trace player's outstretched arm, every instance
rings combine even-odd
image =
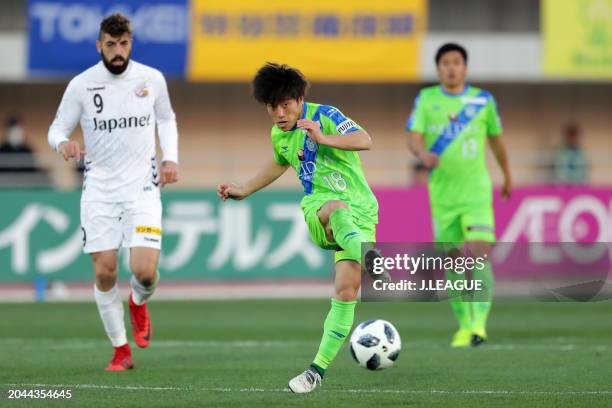
[[[369,150],[372,145],[371,136],[364,130],[357,130],[353,132],[341,135],[324,135],[321,130],[320,123],[309,119],[301,119],[297,121],[297,126],[305,130],[311,139],[321,145],[325,145],[343,150],[356,151]]]
[[[501,193],[503,198],[508,198],[511,196],[512,188],[512,181],[507,155],[507,151],[505,146],[501,139],[501,135],[496,136],[488,138],[490,143],[491,148],[496,160],[500,167],[502,171],[504,179]]]
[[[251,179],[243,185],[239,185],[231,183],[223,183],[218,186],[217,194],[224,201],[228,199],[241,200],[265,187],[280,177],[288,169],[289,165],[279,165],[274,159],[270,159],[260,171]]]
[[[429,151],[425,148],[425,144],[423,135],[417,132],[411,131],[409,134],[409,147],[415,156],[421,160],[426,167],[432,168],[438,165],[439,159],[438,155]]]

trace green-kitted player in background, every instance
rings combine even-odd
[[[230,199],[242,200],[278,179],[290,166],[294,169],[303,187],[304,195],[301,205],[311,238],[319,247],[335,251],[335,292],[331,302],[331,308],[324,323],[324,330],[319,349],[313,362],[306,371],[289,381],[289,388],[296,393],[312,392],[320,383],[325,371],[335,357],[352,328],[357,295],[361,281],[361,242],[375,242],[375,230],[378,219],[378,203],[365,178],[360,159],[357,151],[371,149],[371,139],[367,132],[335,107],[310,103],[303,101],[309,84],[299,71],[288,66],[268,63],[259,70],[253,80],[254,99],[265,105],[274,124],[271,133],[274,154],[257,174],[243,185],[221,184],[218,188],[218,194],[223,200]]]
[[[467,52],[462,46],[448,43],[438,49],[435,60],[441,85],[423,88],[417,97],[406,127],[410,134],[410,149],[430,169],[429,192],[433,222],[434,238],[437,243],[449,243],[451,255],[459,255],[459,250],[464,244],[474,257],[486,255],[495,239],[492,200],[492,185],[486,165],[485,148],[487,140],[504,175],[502,197],[507,198],[511,195],[512,184],[506,151],[501,139],[502,128],[494,99],[489,92],[466,84]],[[470,299],[455,293],[449,293],[451,306],[459,324],[459,329],[454,335],[451,345],[457,347],[477,346],[487,339],[486,324],[490,309],[494,278],[490,263],[486,261],[484,270],[472,270],[472,278],[482,280],[486,289],[485,293]],[[464,275],[447,270],[448,279],[464,279]]]

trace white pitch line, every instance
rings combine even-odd
[[[244,340],[195,340],[191,341],[185,340],[156,340],[151,343],[151,348],[206,348],[210,347],[219,348],[247,348],[290,347],[309,346],[317,343],[313,341],[287,340],[258,340],[246,339]],[[22,348],[40,348],[56,350],[67,349],[93,349],[108,344],[106,340],[79,339],[57,340],[49,338],[28,339],[20,338],[0,338],[0,344],[5,346],[16,345]],[[532,350],[568,352],[577,351],[598,351],[603,352],[611,350],[612,346],[606,345],[551,344],[529,344],[495,343],[482,345],[478,350],[487,351],[527,351]],[[439,350],[450,349],[446,344],[405,343],[403,349],[408,350]]]
[[[5,383],[4,386],[17,387],[38,387],[61,388],[72,388],[95,389],[106,389],[129,390],[159,391],[188,391],[193,390],[189,388],[167,387],[136,386],[128,385],[123,386],[87,384],[55,384],[33,383]]]
[[[199,341],[163,340],[157,340],[151,343],[151,348],[254,348],[259,347],[268,348],[309,346],[317,343],[314,341],[299,341],[281,340],[277,341],[255,340],[231,340],[225,341],[221,340]],[[81,340],[75,339],[66,340],[5,338],[0,340],[0,344],[5,346],[16,345],[22,348],[40,348],[56,350],[61,349],[94,349],[109,343],[105,340],[97,340],[85,339]]]
[[[332,393],[373,394],[438,394],[461,395],[612,395],[612,390],[586,391],[524,391],[502,390],[412,390],[390,389],[359,389],[323,388],[319,392]],[[55,384],[33,383],[6,383],[2,386],[9,387],[36,387],[59,388],[94,389],[107,389],[133,391],[176,391],[238,393],[288,393],[290,390],[281,388],[271,389],[252,387],[240,388],[218,387],[161,387],[130,385],[107,385],[85,384]]]

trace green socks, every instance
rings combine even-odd
[[[490,261],[484,261],[484,268],[481,270],[473,269],[472,274],[473,279],[482,281],[483,290],[474,294],[474,299],[471,303],[473,322],[473,327],[477,334],[486,336],[486,323],[491,308],[494,283],[494,277],[491,266]]]
[[[459,291],[448,290],[448,294],[451,307],[461,330],[471,330],[475,331],[480,335],[486,335],[486,323],[491,308],[494,283],[494,278],[490,262],[484,261],[484,268],[480,270],[473,268],[472,273],[472,279],[482,281],[483,290],[475,292],[474,294],[463,294]],[[466,278],[465,274],[460,274],[449,271],[446,272],[447,279],[453,281],[462,280]]]
[[[357,260],[361,260],[361,245],[364,239],[360,230],[354,224],[350,211],[344,208],[340,208],[335,210],[331,215],[329,220],[333,233],[335,241],[343,250],[347,252],[351,259]]]
[[[470,295],[463,295],[461,291],[452,290],[448,290],[449,300],[452,310],[458,322],[460,330],[472,330],[473,326],[472,319],[472,308],[468,296]],[[466,278],[464,273],[460,274],[453,271],[446,271],[447,280],[455,282]]]
[[[325,320],[323,328],[323,334],[317,354],[311,366],[322,376],[337,354],[351,330],[354,318],[354,313],[357,301],[342,301],[331,298],[331,308]],[[355,226],[349,209],[341,208],[335,210],[331,215],[329,221],[336,242],[350,257],[358,262],[361,260],[361,245],[364,240],[361,231]]]
[[[323,334],[318,352],[312,365],[322,376],[328,367],[337,354],[352,328],[354,317],[354,313],[357,301],[349,301],[347,302],[338,300],[331,298],[331,308],[325,320]]]

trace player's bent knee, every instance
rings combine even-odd
[[[143,286],[147,287],[151,286],[155,283],[157,272],[156,263],[135,263],[137,264],[132,264],[131,269],[132,272],[136,278]]]
[[[356,300],[358,291],[358,289],[350,288],[345,288],[336,291],[335,296],[336,299],[342,301],[347,302]]]
[[[117,275],[116,270],[107,270],[101,271],[97,270],[95,273],[96,281],[103,284],[105,287],[112,286],[115,284]]]
[[[131,259],[130,266],[131,271],[136,278],[143,286],[148,287],[154,284],[156,279],[157,273],[157,257],[135,257]]]
[[[327,202],[321,207],[317,213],[318,216],[324,226],[328,224],[329,218],[333,212],[339,209],[349,209],[348,205],[342,200],[332,200]]]
[[[328,215],[330,215],[335,211],[338,209],[347,209],[349,208],[347,204],[344,201],[340,200],[334,200],[326,203],[325,206],[328,213]]]
[[[104,268],[95,268],[95,275],[96,285],[99,290],[106,291],[111,289],[115,286],[117,278],[117,268],[106,267]]]
[[[148,275],[143,277],[137,278],[139,282],[142,286],[147,287],[147,288],[153,286],[155,283],[155,276],[148,276]]]
[[[114,284],[116,278],[118,267],[117,261],[116,257],[107,254],[95,253],[92,256],[94,271],[97,281],[100,282],[110,283]]]

